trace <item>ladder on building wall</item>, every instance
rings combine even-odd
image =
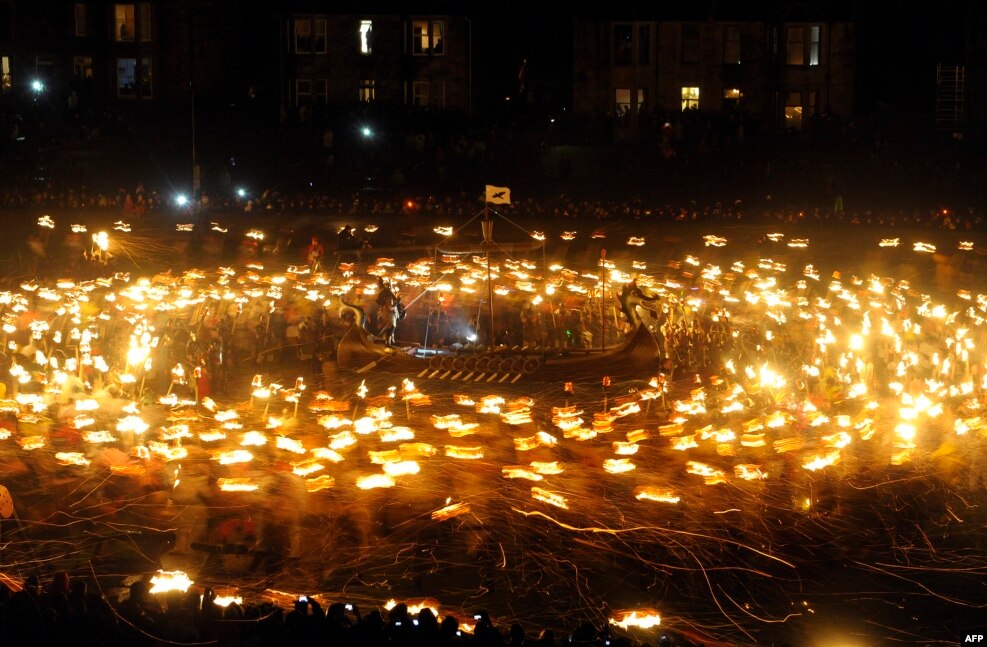
[[[947,66],[940,64],[937,69],[936,120],[937,131],[941,133],[948,133],[954,136],[962,136],[965,124],[965,103],[964,99],[965,91],[965,66]]]

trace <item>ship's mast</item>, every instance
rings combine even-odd
[[[485,256],[487,275],[488,298],[489,320],[489,338],[488,342],[491,353],[494,349],[495,332],[494,321],[493,298],[493,291],[490,261],[490,249],[493,244],[492,232],[493,228],[493,222],[489,216],[489,205],[485,200],[484,204],[482,225],[483,241],[483,245],[485,249]]]

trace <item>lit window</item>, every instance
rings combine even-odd
[[[820,63],[820,40],[821,30],[819,26],[810,26],[810,33],[809,66],[818,66]]]
[[[0,59],[0,87],[4,93],[12,90],[12,81],[9,56],[2,56]]]
[[[741,45],[740,28],[736,26],[726,26],[724,32],[724,37],[723,64],[741,64]]]
[[[85,3],[75,3],[74,8],[74,13],[75,35],[78,37],[85,37],[87,34],[87,8]]]
[[[740,89],[736,88],[730,88],[728,89],[724,89],[724,99],[728,100],[739,101],[742,97],[742,93]]]
[[[630,109],[630,102],[631,90],[628,88],[617,88],[615,91],[615,114],[620,117],[628,113]]]
[[[440,55],[444,54],[444,21],[437,21],[418,20],[412,22],[412,55]]]
[[[140,23],[141,27],[140,32],[140,39],[144,42],[150,42],[152,39],[151,3],[144,2],[140,4]]]
[[[135,98],[137,81],[136,73],[137,67],[137,59],[133,58],[122,58],[117,60],[117,95],[121,98]]]
[[[73,59],[73,74],[75,78],[81,81],[92,80],[92,57],[86,56],[75,56]]]
[[[444,54],[444,22],[440,21],[434,21],[431,23],[432,33],[432,55],[440,55]]]
[[[622,117],[632,112],[641,113],[645,107],[645,99],[646,93],[645,89],[637,88],[636,97],[636,101],[632,102],[633,90],[626,88],[617,88],[615,91],[615,113],[617,117]]]
[[[360,35],[360,50],[361,54],[367,55],[372,53],[371,35],[372,31],[372,21],[368,20],[362,20],[360,24],[359,37]]]
[[[135,17],[135,5],[131,4],[118,4],[114,6],[115,28],[114,32],[116,41],[133,41],[135,37],[136,26]]]
[[[682,109],[683,111],[690,110],[699,110],[700,87],[681,87]]]
[[[414,82],[412,89],[412,105],[419,107],[427,107],[429,104],[429,82]]]
[[[786,46],[787,64],[799,66],[804,65],[805,59],[805,52],[804,29],[801,27],[788,27],[786,30]]]
[[[375,80],[361,80],[358,87],[359,101],[367,103],[375,101]]]
[[[790,92],[787,97],[785,109],[785,128],[795,130],[800,130],[802,126],[803,113],[802,96],[800,92]]]

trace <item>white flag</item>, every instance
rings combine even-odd
[[[510,204],[510,190],[506,187],[499,187],[490,185],[486,185],[485,201],[488,203],[497,204]]]

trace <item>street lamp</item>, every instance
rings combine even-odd
[[[185,207],[188,203],[188,197],[184,194],[178,194],[175,198],[175,203],[180,207]]]
[[[361,129],[361,133],[364,138],[371,138],[373,135],[373,130],[368,126],[363,126]]]
[[[44,91],[45,87],[43,82],[39,79],[33,79],[30,85],[31,89],[37,94],[39,94]]]

